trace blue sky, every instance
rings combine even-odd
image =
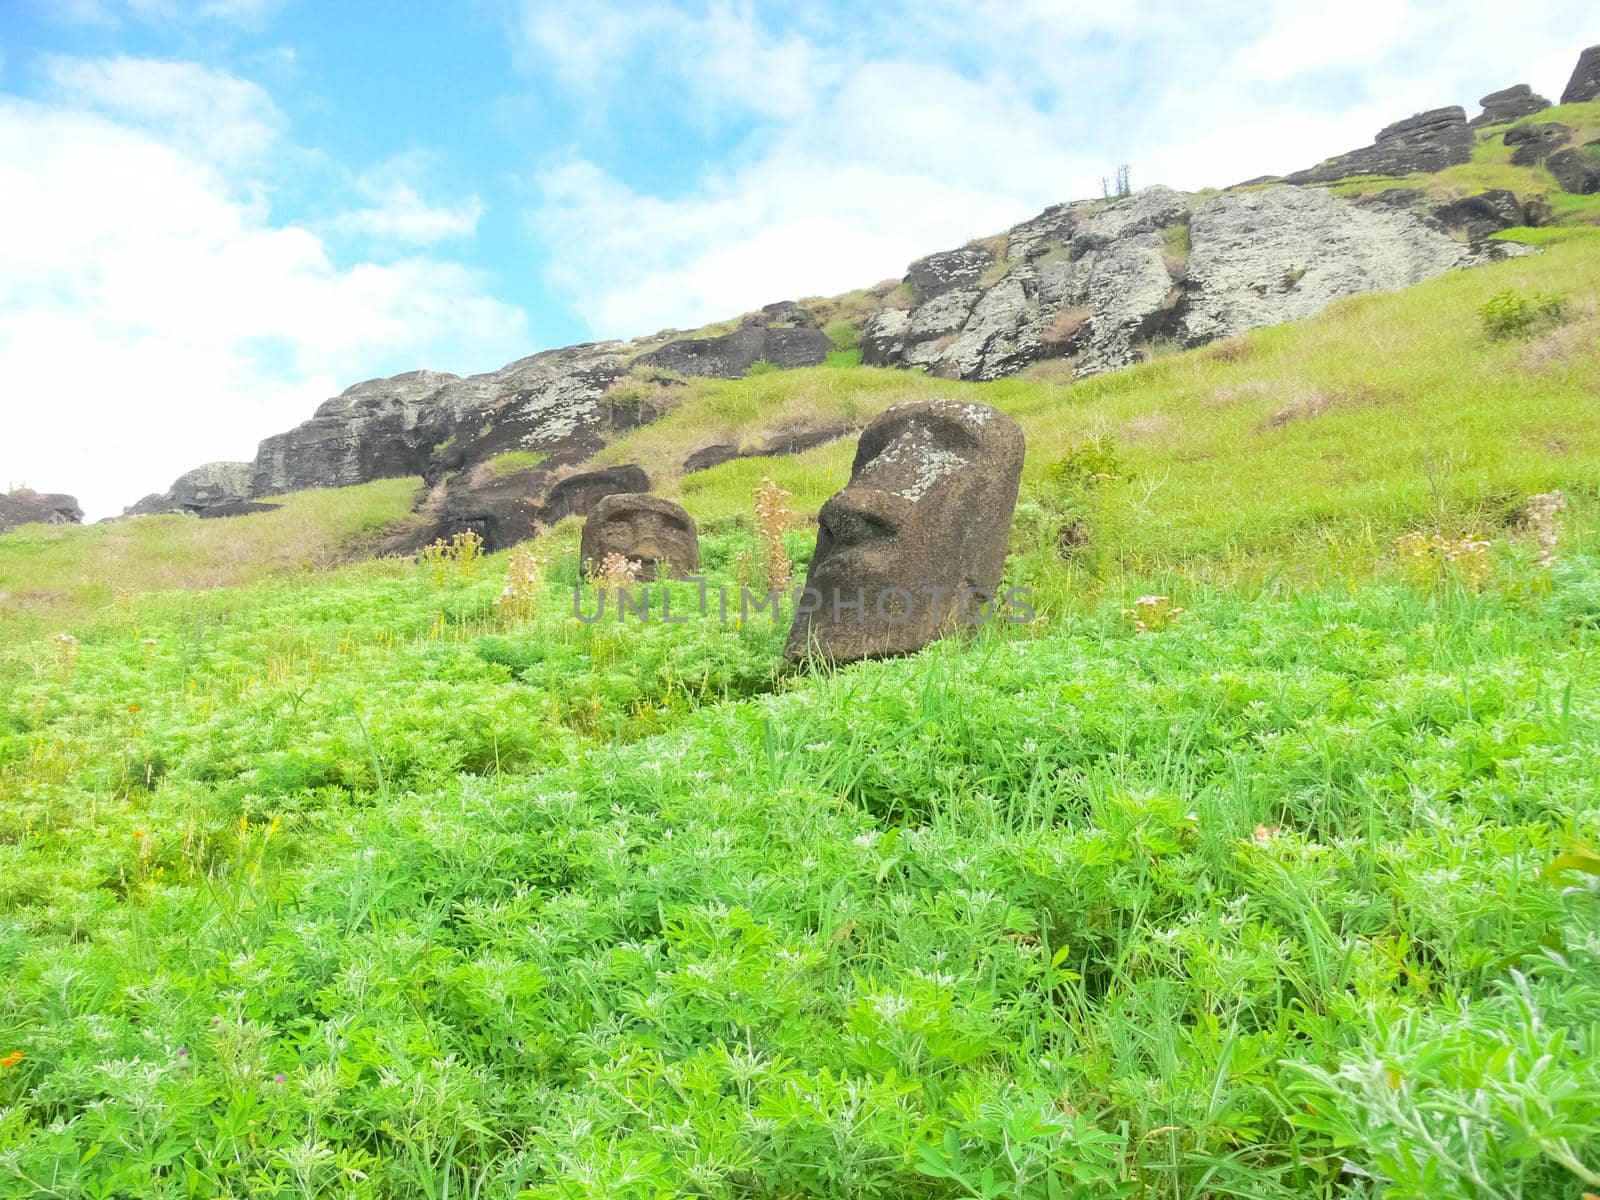
[[[728,317],[775,299],[839,291],[899,275],[911,257],[1001,229],[1051,203],[1092,194],[1119,162],[1131,163],[1135,183],[1204,187],[1303,166],[1363,142],[1396,117],[1525,80],[1552,97],[1600,26],[1592,1],[1547,0],[1515,14],[1488,0],[1352,0],[1334,10],[1291,0],[1130,0],[1117,6],[1041,0],[883,0],[871,6],[691,0],[555,4],[532,0],[0,0],[0,482],[75,492],[95,517],[113,512],[204,460],[250,457],[259,438],[293,424],[352,381],[419,367],[480,372],[541,348]]]

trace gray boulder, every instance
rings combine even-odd
[[[84,514],[75,498],[69,495],[40,493],[26,488],[19,488],[0,495],[0,534],[25,524],[81,524]]]
[[[1534,93],[1528,84],[1517,84],[1512,87],[1490,93],[1479,100],[1482,112],[1469,123],[1474,128],[1509,123],[1551,107],[1549,100]]]
[[[191,470],[178,478],[167,492],[175,508],[196,513],[204,509],[237,505],[251,501],[255,464],[246,462],[213,462]]]
[[[1436,205],[1433,210],[1434,217],[1448,227],[1463,230],[1471,241],[1480,241],[1498,231],[1526,224],[1526,210],[1514,192],[1504,189],[1490,189],[1476,195]]]
[[[1199,344],[1257,327],[1309,316],[1337,298],[1417,283],[1470,260],[1470,250],[1406,209],[1350,204],[1321,189],[1277,188],[1220,195],[1197,208],[1191,228],[1192,248],[1188,270],[1189,291],[1180,327],[1185,344]]]
[[[1588,47],[1583,51],[1561,99],[1562,104],[1583,103],[1600,97],[1600,45]]]
[[[820,365],[834,346],[825,333],[813,327],[769,327],[758,325],[747,325],[731,333],[709,338],[676,340],[637,358],[638,365],[654,367],[687,376],[733,379],[742,377],[759,361],[768,361],[783,369]]]

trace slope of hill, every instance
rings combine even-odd
[[[698,609],[693,585],[669,585],[683,624],[590,622],[571,516],[507,555],[370,558],[437,529],[452,488],[519,487],[549,464],[476,426],[435,443],[414,394],[366,387],[275,448],[316,447],[328,471],[394,470],[394,478],[273,495],[274,509],[208,521],[170,514],[90,527],[29,525],[0,539],[0,1197],[309,1196],[662,1200],[673,1196],[1205,1200],[1495,1200],[1600,1194],[1600,810],[1592,775],[1600,743],[1600,239],[1587,197],[1551,192],[1552,222],[1500,233],[1541,251],[1330,304],[1311,316],[1188,349],[1158,340],[1135,366],[1082,377],[1066,354],[985,383],[859,363],[848,346],[898,285],[704,334],[740,378],[683,375],[684,338],[661,338],[605,382],[568,373],[591,349],[516,365],[525,398],[513,431],[593,403],[596,423],[561,434],[579,455],[539,479],[637,462],[699,517],[710,586],[764,585],[767,553],[751,494],[764,477],[791,491],[783,550],[804,564],[816,506],[846,478],[854,430],[889,403],[940,394],[981,399],[1016,417],[1030,445],[1005,582],[1031,589],[1036,617],[834,673],[785,665],[779,624]],[[1407,184],[1433,204],[1532,178],[1486,121],[1461,162]],[[352,409],[385,435],[347,445],[336,436]],[[197,507],[216,500],[238,471],[186,484]],[[477,404],[485,382],[410,378]],[[305,483],[289,450],[267,457],[283,488]],[[410,511],[424,471],[443,455],[428,507]],[[1334,190],[1383,193],[1397,181],[1338,178]],[[750,370],[762,354],[823,360]]]
[[[304,487],[346,485],[387,476],[423,475],[429,487],[412,524],[386,546],[400,552],[470,529],[496,548],[516,543],[571,510],[560,488],[611,442],[673,409],[686,382],[855,360],[969,380],[1002,379],[1047,364],[1061,378],[1087,378],[1181,347],[1191,347],[1315,313],[1339,298],[1407,285],[1522,251],[1545,230],[1600,220],[1600,99],[1578,100],[1553,109],[1520,93],[1510,100],[1490,96],[1477,123],[1456,108],[1424,114],[1382,130],[1375,144],[1284,180],[1259,180],[1219,193],[1188,195],[1157,187],[1123,197],[1059,205],[1003,233],[913,262],[904,279],[840,297],[777,303],[717,327],[550,351],[468,380],[426,371],[357,384],[296,429],[265,439],[254,463],[209,463],[129,509],[130,514],[172,511],[230,515]],[[674,463],[651,484],[667,490],[684,464]],[[1568,95],[1588,93],[1581,64]],[[802,428],[799,445],[808,445],[825,431]]]

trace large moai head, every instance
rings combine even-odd
[[[616,554],[639,564],[641,580],[655,580],[660,563],[667,563],[673,576],[679,579],[700,569],[700,553],[696,523],[687,511],[672,501],[645,493],[620,493],[603,496],[590,511],[581,534],[580,553],[585,571],[596,573],[609,555]]]
[[[1024,459],[1025,438],[1014,421],[987,405],[968,401],[937,400],[893,406],[870,423],[860,437],[849,484],[821,508],[816,547],[785,650],[792,661],[813,654],[840,663],[913,652],[953,628],[979,619],[991,610],[1002,572]]]

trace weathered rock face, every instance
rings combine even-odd
[[[584,570],[592,575],[598,572],[607,556],[617,554],[638,564],[640,580],[654,580],[664,564],[673,578],[686,578],[699,570],[700,556],[697,528],[692,516],[676,502],[642,492],[605,495],[589,514],[581,534],[580,555]]]
[[[681,468],[681,474],[688,474],[707,469],[740,458],[799,454],[845,436],[850,431],[847,426],[837,423],[823,423],[814,425],[803,425],[773,433],[751,449],[744,449],[737,443],[715,443],[699,448],[686,457]]]
[[[456,376],[428,371],[415,371],[388,379],[371,380],[355,385],[319,407],[312,419],[287,432],[267,438],[259,445],[249,495],[259,497],[315,487],[347,486],[380,478],[420,474],[432,445],[429,434],[436,415],[432,398]]]
[[[1406,209],[1349,204],[1323,190],[1277,187],[1259,191],[1220,195],[1197,209],[1191,229],[1193,249],[1189,262],[1189,293],[1181,327],[1185,344],[1198,344],[1261,326],[1310,315],[1340,297],[1413,284],[1468,261],[1472,252]]]
[[[0,534],[25,524],[80,524],[84,514],[73,496],[61,494],[46,494],[27,489],[18,489],[0,495]]]
[[[1011,230],[1003,260],[1007,272],[987,287],[968,286],[973,276],[946,269],[939,277],[956,285],[907,311],[883,309],[863,329],[864,360],[870,365],[920,366],[940,375],[985,381],[1013,374],[1034,362],[1069,355],[1079,376],[1127,366],[1158,336],[1194,344],[1311,314],[1338,297],[1419,281],[1489,252],[1458,244],[1416,211],[1427,199],[1420,191],[1387,192],[1373,204],[1355,204],[1319,190],[1280,186],[1220,195],[1190,214],[1191,197],[1165,188],[1151,188],[1118,202],[1059,207]],[[1473,228],[1492,232],[1482,214]]]
[[[1481,241],[1497,231],[1522,225],[1527,221],[1527,211],[1522,203],[1513,192],[1503,189],[1491,189],[1477,195],[1436,205],[1433,211],[1435,218],[1448,227],[1462,229],[1471,241]]]
[[[1283,182],[1300,185],[1326,183],[1360,175],[1400,176],[1424,172],[1433,172],[1470,161],[1475,139],[1462,107],[1452,106],[1419,114],[1388,126],[1378,134],[1374,145],[1332,158],[1313,168],[1286,176]]]
[[[640,356],[638,363],[687,376],[722,378],[741,378],[759,361],[770,362],[783,369],[820,365],[833,346],[826,334],[813,327],[770,328],[758,325],[747,325],[731,333],[711,338],[678,340]]]
[[[168,494],[175,506],[183,510],[197,512],[203,509],[241,504],[249,501],[253,493],[254,464],[237,462],[213,462],[194,469],[179,477],[170,488]]]
[[[1544,110],[1550,107],[1550,102],[1545,98],[1534,93],[1528,84],[1517,84],[1512,87],[1487,94],[1479,100],[1482,112],[1469,123],[1473,128],[1508,123]]]
[[[1551,172],[1563,190],[1576,194],[1593,194],[1600,190],[1600,158],[1591,147],[1579,147],[1572,144],[1573,131],[1569,126],[1556,122],[1541,122],[1516,125],[1505,133],[1505,145],[1514,148],[1511,160],[1513,165],[1532,167],[1542,165]]]
[[[570,347],[530,356],[496,372],[458,380],[439,390],[432,398],[430,419],[424,431],[430,450],[415,473],[424,474],[430,483],[453,471],[509,453],[538,453],[551,467],[578,464],[603,445],[607,431],[630,427],[651,416],[631,407],[607,404],[606,391],[626,372],[628,363],[615,342]]]
[[[913,652],[949,630],[978,619],[993,606],[1001,577],[1024,457],[1024,437],[1014,421],[986,405],[950,399],[893,406],[869,424],[860,438],[848,486],[822,506],[816,547],[785,650],[792,661],[814,654],[837,663]]]
[[[1562,104],[1580,103],[1600,98],[1600,45],[1589,47],[1583,51],[1561,99]]]
[[[911,284],[917,296],[933,295],[908,312],[887,308],[870,319],[863,331],[863,358],[870,365],[922,366],[939,375],[985,380],[1012,374],[1034,361],[1073,354],[1085,374],[1134,362],[1137,342],[1153,334],[1170,315],[1183,264],[1169,242],[1181,244],[1189,213],[1188,197],[1156,186],[1113,204],[1091,203],[1054,208],[1009,232],[1004,259],[981,247],[962,250],[957,265],[930,272],[926,265],[949,256],[922,259],[924,279],[935,278],[938,286]],[[979,282],[1000,262],[1006,272],[985,289]]]

